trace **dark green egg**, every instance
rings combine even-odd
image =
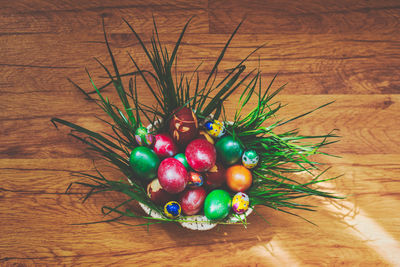
[[[224,218],[229,214],[231,207],[231,198],[228,192],[224,190],[218,189],[210,192],[207,196],[204,203],[204,212],[206,217],[210,220],[220,220]]]
[[[226,136],[218,140],[218,141],[215,146],[216,149],[218,154],[218,159],[219,159],[226,165],[232,165],[236,163],[239,159],[241,159],[243,152],[243,150],[238,140],[236,140],[231,136]]]
[[[130,165],[132,168],[135,175],[140,178],[147,180],[151,180],[157,176],[157,171],[160,161],[158,157],[153,150],[147,147],[139,146],[134,149],[131,153],[130,158]]]

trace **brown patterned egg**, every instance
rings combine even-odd
[[[223,165],[219,162],[217,162],[212,168],[205,173],[206,183],[206,184],[212,188],[218,187],[225,183],[226,179],[226,171]]]
[[[193,111],[187,107],[183,107],[175,110],[172,118],[170,121],[170,125],[169,130],[170,134],[175,142],[179,145],[186,145],[197,136],[198,132],[198,121]]]

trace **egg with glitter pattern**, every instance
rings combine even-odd
[[[197,187],[199,187],[203,185],[204,179],[202,174],[196,172],[190,171],[188,175],[189,177],[188,183],[187,185],[192,188]]]
[[[171,201],[164,205],[164,211],[165,215],[169,218],[174,219],[180,216],[181,214],[181,207],[179,203],[175,201]]]
[[[223,123],[217,120],[212,120],[214,121],[209,121],[205,123],[204,127],[205,127],[208,134],[215,138],[219,138],[223,136],[225,133],[226,132]]]
[[[233,211],[237,214],[242,214],[246,212],[248,210],[249,206],[249,199],[248,195],[242,192],[239,192],[233,197],[232,202],[232,207]]]
[[[148,132],[147,128],[143,127],[140,127],[136,129],[135,134],[135,139],[139,146],[150,146],[154,141],[154,136]]]
[[[246,168],[251,169],[255,167],[258,163],[259,159],[259,157],[256,151],[254,150],[246,150],[243,154],[242,159],[242,163]]]

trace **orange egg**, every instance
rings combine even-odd
[[[250,187],[252,183],[252,174],[250,170],[241,165],[236,165],[229,167],[226,171],[226,182],[228,186],[232,191],[239,192],[243,192],[250,188]]]

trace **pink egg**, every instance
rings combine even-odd
[[[174,158],[165,158],[160,164],[158,170],[158,178],[159,182],[163,189],[172,194],[178,193],[184,190],[188,182],[188,174],[186,169],[184,165],[178,160]]]
[[[156,154],[161,158],[171,157],[178,153],[178,149],[172,138],[167,134],[162,133],[160,134],[155,135],[155,140],[153,149]]]
[[[196,187],[198,188],[189,189],[185,191],[182,195],[180,199],[180,203],[182,210],[182,212],[186,215],[194,215],[198,213],[201,209],[203,205],[206,196],[206,192],[204,188],[200,187]]]
[[[216,151],[214,145],[213,145],[204,139],[194,139],[187,147],[185,153],[186,158],[188,163],[195,171],[199,172],[203,172],[207,171],[212,168],[215,164],[216,160]]]

